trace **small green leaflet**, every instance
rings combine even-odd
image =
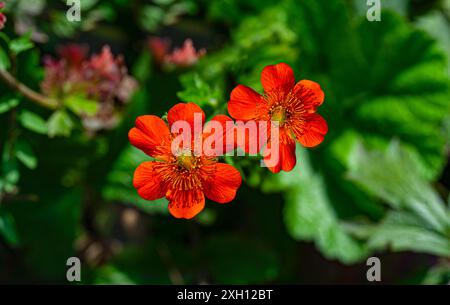
[[[73,122],[69,115],[63,110],[59,110],[55,112],[54,112],[47,122],[48,132],[48,137],[62,136],[66,137],[70,136],[74,124]]]

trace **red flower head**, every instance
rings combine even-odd
[[[192,66],[197,63],[198,59],[202,57],[207,53],[205,49],[196,50],[191,39],[186,39],[182,47],[180,48],[175,48],[173,52],[166,57],[167,62],[174,65],[178,67],[188,67]]]
[[[187,122],[194,131],[194,113],[201,118],[199,136],[205,138],[212,134],[208,126],[211,122],[220,123],[225,131],[225,123],[232,120],[224,115],[217,115],[211,121],[204,125],[205,115],[201,108],[193,103],[180,103],[170,109],[167,116],[168,125],[159,117],[152,115],[139,116],[136,120],[136,126],[130,130],[129,137],[130,143],[156,160],[142,163],[135,171],[133,182],[140,196],[147,200],[154,200],[165,196],[169,201],[169,211],[174,217],[190,219],[199,213],[205,206],[205,196],[210,199],[219,203],[226,203],[233,200],[241,183],[240,173],[233,166],[223,163],[219,163],[217,159],[218,155],[210,154],[196,153],[192,150],[183,149],[175,155],[172,150],[173,141],[181,134],[170,132],[169,128],[173,129],[174,124],[178,122]],[[221,136],[226,137],[225,132]]]
[[[319,84],[309,80],[302,80],[296,83],[292,68],[283,62],[278,64],[266,66],[262,71],[261,80],[264,90],[264,95],[259,94],[247,86],[239,85],[232,91],[228,106],[228,111],[233,118],[244,121],[254,120],[263,121],[277,121],[279,125],[279,162],[274,166],[268,167],[275,174],[281,170],[288,171],[292,170],[296,163],[295,148],[295,138],[305,147],[313,147],[321,143],[328,130],[327,122],[319,114],[315,113],[317,108],[324,102],[324,94]],[[271,155],[265,155],[264,160],[268,159]],[[245,151],[249,150],[246,144]]]
[[[62,46],[58,47],[57,51],[59,56],[66,61],[67,65],[75,69],[79,69],[82,68],[83,62],[87,59],[88,49],[86,46],[84,46],[76,44],[69,44]]]
[[[0,13],[0,30],[3,29],[5,24],[7,20],[6,16],[1,12]],[[0,9],[1,11],[4,7],[4,3],[2,2],[0,2]]]
[[[196,50],[193,43],[192,39],[186,39],[183,44],[183,46],[179,48],[175,48],[172,52],[170,51],[171,43],[170,39],[165,39],[157,37],[153,37],[149,39],[148,44],[149,48],[157,63],[163,66],[167,67],[171,67],[186,68],[195,65],[201,57],[203,57],[206,53],[205,49]]]
[[[122,56],[114,56],[108,46],[103,47],[101,53],[92,55],[88,58],[88,47],[72,44],[58,47],[58,52],[59,58],[55,59],[50,57],[45,57],[45,77],[41,85],[42,91],[49,96],[60,98],[64,98],[71,95],[86,95],[87,98],[97,101],[99,105],[97,113],[91,116],[83,115],[83,124],[86,129],[93,132],[103,129],[110,129],[116,126],[118,119],[118,113],[123,109],[123,105],[130,101],[132,94],[137,90],[137,81],[129,75]]]

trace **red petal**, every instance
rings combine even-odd
[[[306,116],[303,128],[297,128],[293,129],[298,141],[305,147],[312,147],[316,146],[322,142],[325,136],[328,131],[328,127],[326,121],[319,114],[313,113]]]
[[[278,163],[274,166],[268,166],[269,170],[273,172],[273,173],[277,173],[281,170],[286,171],[286,172],[290,171],[294,168],[296,164],[296,160],[295,149],[296,149],[295,142],[285,131],[280,129],[279,155]],[[267,165],[269,165],[268,162],[271,158],[271,153],[263,158]],[[267,147],[267,149],[271,149],[271,144],[269,140]]]
[[[143,162],[135,171],[133,181],[134,186],[137,190],[139,195],[143,198],[147,200],[155,200],[164,196],[166,191],[161,179],[159,175],[155,170],[155,165],[159,162]]]
[[[324,99],[324,93],[319,84],[315,82],[308,80],[300,80],[295,86],[293,90],[300,100],[305,104],[305,108],[313,112],[323,103]]]
[[[213,176],[208,179],[205,183],[204,194],[205,192],[206,197],[210,199],[219,203],[225,203],[229,202],[235,198],[236,192],[240,186],[242,181],[240,173],[232,166],[228,164],[222,163],[218,163],[214,165],[211,165],[215,167],[215,172]]]
[[[205,124],[203,131],[203,136],[204,140],[212,136],[213,146],[215,149],[214,156],[221,156],[232,150],[236,149],[236,133],[233,120],[229,116],[219,114],[213,117],[210,121]],[[221,126],[223,132],[216,131],[215,128],[211,122],[218,122]],[[222,143],[222,147],[220,149],[216,144]],[[232,126],[232,128],[227,128],[227,125]],[[227,141],[230,142],[227,146]]]
[[[191,132],[194,133],[194,120],[195,114],[200,114],[202,119],[199,133],[203,127],[203,124],[205,124],[205,114],[201,108],[197,104],[191,103],[179,103],[172,107],[167,114],[167,121],[169,122],[169,126],[172,127],[173,123],[177,121],[184,121],[188,122],[191,126]]]
[[[163,120],[156,116],[152,115],[147,115],[143,116],[139,116],[136,120],[136,126],[130,130],[128,135],[130,143],[134,146],[142,150],[147,154],[153,157],[156,157],[162,154],[164,150],[163,147],[170,146],[170,134],[168,128],[166,124]]]
[[[294,73],[291,67],[284,63],[278,63],[280,64],[266,66],[263,70],[261,76],[261,81],[265,92],[269,92],[274,89],[281,88],[282,90],[289,91],[294,87],[295,83],[295,78]]]
[[[236,125],[236,142],[237,146],[241,148],[245,153],[256,154],[260,152],[262,148],[267,144],[267,140],[270,136],[270,121],[259,120],[259,121],[238,122]]]
[[[186,121],[193,127],[194,125],[194,114],[200,114],[202,119],[201,124],[202,128],[205,121],[205,115],[203,111],[199,106],[194,103],[178,103],[171,108],[168,113],[167,117],[170,128],[174,122],[181,120]]]
[[[268,113],[268,107],[266,102],[263,97],[252,89],[246,86],[242,85],[238,85],[231,93],[230,99],[228,103],[228,111],[231,117],[235,119],[242,120],[250,120],[258,118],[262,115]]]
[[[198,189],[196,190],[169,190],[166,194],[166,196],[169,201],[169,211],[174,217],[179,218],[191,219],[192,218],[202,211],[205,205],[205,198],[203,192]]]

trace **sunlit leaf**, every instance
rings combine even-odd
[[[47,130],[48,130],[46,121],[43,118],[36,114],[32,112],[28,111],[25,110],[20,113],[19,117],[19,121],[22,125],[24,127],[34,132],[41,134],[47,134]]]
[[[57,110],[59,111],[54,112],[47,122],[48,132],[49,137],[62,136],[66,137],[70,136],[73,126],[73,122],[69,115],[65,111],[61,110]]]

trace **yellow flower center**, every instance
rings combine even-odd
[[[280,126],[281,126],[285,123],[286,119],[287,118],[285,109],[281,106],[276,106],[271,112],[271,120],[279,122]]]
[[[185,169],[189,171],[190,170],[196,167],[197,163],[197,159],[192,153],[190,150],[185,150],[177,157],[177,161],[178,165]]]

